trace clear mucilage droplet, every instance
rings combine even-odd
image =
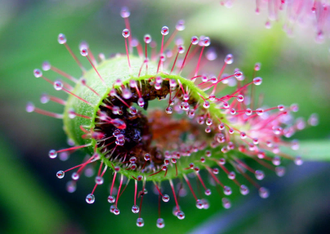
[[[93,204],[95,201],[95,196],[93,194],[89,194],[85,197],[87,198],[85,199],[88,204]]]
[[[143,227],[144,226],[144,222],[143,218],[138,218],[136,222],[136,225],[139,227]]]

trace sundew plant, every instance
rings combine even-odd
[[[309,191],[317,191],[327,174],[328,165],[316,161],[326,161],[328,157],[328,124],[323,121],[327,108],[327,78],[329,57],[325,37],[326,16],[314,32],[305,37],[286,38],[287,31],[275,26],[265,28],[265,22],[254,15],[267,7],[270,13],[278,6],[276,1],[251,1],[251,4],[229,1],[225,3],[217,1],[168,3],[147,1],[122,3],[110,2],[78,3],[70,1],[63,3],[43,3],[32,5],[26,17],[40,12],[45,24],[38,25],[34,18],[23,20],[16,25],[34,24],[33,30],[21,32],[19,38],[37,38],[37,53],[21,58],[26,64],[14,74],[29,78],[27,85],[21,85],[16,98],[25,102],[25,112],[17,115],[25,120],[16,119],[5,111],[4,130],[9,129],[7,136],[18,141],[18,149],[28,155],[15,166],[9,160],[3,162],[9,183],[3,189],[10,212],[16,217],[15,201],[21,190],[26,191],[27,202],[22,203],[22,210],[27,218],[14,228],[10,216],[2,229],[7,233],[21,233],[25,227],[43,233],[52,226],[55,232],[133,232],[215,233],[252,231],[259,234],[268,230],[273,233],[304,229],[308,233],[315,229],[312,219],[299,228],[292,213],[320,215],[322,209],[313,198],[320,201],[327,188],[313,195]],[[268,206],[268,215],[279,207],[287,221],[279,228],[277,218],[272,219],[275,225],[256,227],[270,216],[257,216],[258,211],[263,213]],[[300,200],[310,200],[310,205],[297,208],[289,208]],[[16,155],[7,144],[3,144],[5,155]],[[19,167],[25,160],[30,163],[30,172]],[[5,63],[4,77],[10,75],[10,63]],[[291,197],[284,192],[289,188],[295,193]],[[282,2],[278,7],[290,7],[289,2]],[[316,2],[314,12],[319,10],[322,2]],[[13,92],[3,89],[3,97]],[[301,35],[293,22],[291,27]],[[10,78],[4,83],[12,86]],[[33,31],[38,30],[38,36],[34,37]],[[29,215],[31,209],[35,215]]]

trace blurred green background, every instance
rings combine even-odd
[[[288,38],[281,29],[281,22],[274,23],[272,29],[265,29],[266,13],[256,16],[254,12],[255,0],[237,1],[232,9],[223,8],[218,1],[205,0],[201,1],[146,0],[102,1],[81,0],[73,1],[0,0],[0,128],[0,233],[228,233],[330,233],[330,166],[326,161],[330,160],[329,144],[330,128],[329,121],[330,93],[329,38],[322,44],[315,44],[313,29],[295,27],[295,38]],[[262,68],[259,74],[263,79],[263,85],[257,91],[265,94],[264,102],[268,105],[299,103],[300,109],[297,115],[307,119],[311,113],[318,113],[321,122],[317,127],[309,128],[295,135],[302,143],[303,153],[309,161],[299,168],[289,163],[287,175],[282,179],[268,174],[262,184],[270,189],[271,197],[266,200],[259,199],[254,190],[246,197],[236,196],[231,210],[224,210],[216,193],[209,198],[211,206],[209,210],[197,210],[191,195],[180,201],[186,216],[185,220],[180,221],[172,215],[173,204],[162,205],[162,214],[167,227],[163,230],[156,229],[157,197],[150,191],[144,201],[142,216],[145,221],[145,228],[137,228],[135,224],[137,216],[129,212],[133,199],[131,185],[121,198],[121,213],[118,217],[110,213],[106,200],[108,188],[105,184],[97,188],[95,205],[85,204],[85,197],[93,188],[93,179],[80,178],[76,192],[72,194],[66,193],[65,184],[68,179],[58,180],[55,176],[56,171],[81,163],[81,154],[75,154],[67,161],[51,160],[47,156],[49,149],[58,149],[67,145],[61,121],[24,111],[27,101],[32,101],[39,107],[61,113],[63,107],[53,104],[39,104],[40,93],[59,94],[45,82],[34,78],[33,69],[41,67],[41,63],[45,60],[77,77],[81,74],[78,68],[63,46],[57,44],[57,35],[62,32],[67,36],[69,44],[78,55],[78,44],[83,40],[87,41],[94,52],[107,54],[125,51],[121,30],[126,26],[119,13],[122,6],[128,6],[131,11],[132,34],[140,39],[149,32],[155,40],[160,41],[160,29],[164,24],[173,29],[178,19],[185,19],[187,29],[180,34],[187,40],[193,35],[206,35],[211,37],[212,45],[220,55],[212,65],[217,72],[222,65],[222,58],[228,53],[234,53],[235,61],[228,72],[239,66],[247,76],[251,76],[254,64],[261,61]],[[50,72],[47,76],[57,78]]]

